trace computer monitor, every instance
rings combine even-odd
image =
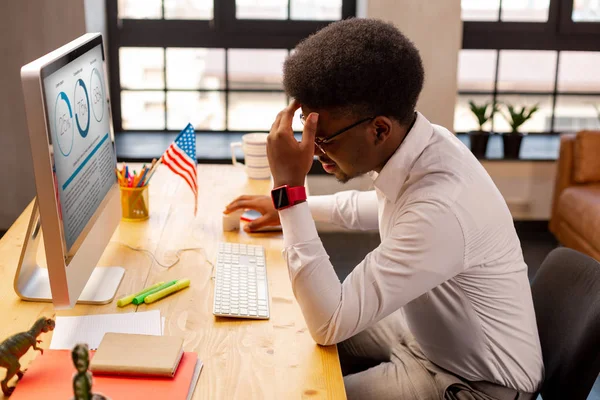
[[[33,163],[37,195],[15,280],[15,290],[22,299],[36,301],[53,301],[55,308],[71,308],[78,301],[82,303],[108,303],[113,299],[125,271],[120,267],[96,267],[120,220],[121,214],[119,188],[115,173],[116,161],[102,34],[87,34],[22,67],[21,76]],[[38,264],[38,245],[42,235],[45,249],[46,269]]]

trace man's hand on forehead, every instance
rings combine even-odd
[[[269,159],[269,163],[276,187],[284,185],[297,186],[303,186],[305,178],[312,165],[314,154],[314,145],[318,116],[316,113],[311,113],[306,120],[303,130],[302,139],[299,143],[295,138],[292,127],[293,117],[295,113],[301,106],[298,101],[294,100],[278,114],[269,134],[267,146],[267,154]]]

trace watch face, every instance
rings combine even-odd
[[[277,209],[288,206],[289,205],[289,201],[286,188],[280,188],[272,191],[272,196],[275,208]]]

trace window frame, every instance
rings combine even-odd
[[[567,34],[571,34],[580,35],[590,34],[600,36],[600,21],[590,22],[576,22],[572,20],[572,15],[574,6],[572,1],[565,1],[563,6],[565,11],[561,14],[559,24],[560,32]]]
[[[152,47],[264,49],[293,49],[300,41],[333,21],[267,20],[235,19],[235,0],[214,0],[214,20],[119,19],[117,0],[106,0],[108,36],[108,55],[113,121],[116,132],[122,132],[120,68],[119,51],[120,47]],[[547,22],[504,22],[500,20],[502,0],[499,7],[497,21],[463,21],[463,34],[462,49],[487,50],[549,50],[558,52],[555,70],[554,90],[545,92],[509,91],[498,91],[499,53],[497,57],[493,91],[458,91],[457,95],[491,95],[494,100],[503,95],[552,95],[551,131],[546,133],[557,134],[553,131],[558,96],[600,96],[600,92],[558,92],[558,66],[562,51],[591,51],[600,52],[600,22],[572,22],[573,0],[550,0]],[[225,119],[227,129],[229,92],[283,92],[276,89],[230,89],[227,78],[224,89],[216,91],[225,93]],[[356,0],[342,0],[342,20],[356,15]],[[167,110],[165,109],[165,130],[127,130],[149,132],[167,132]],[[225,51],[225,75],[228,76],[228,52]],[[210,132],[236,133],[240,131],[223,130]],[[157,89],[165,92],[165,108],[167,89],[165,76],[165,89]],[[214,90],[188,89],[197,92]],[[288,19],[290,6],[288,1]],[[166,61],[164,72],[166,76]]]
[[[500,12],[497,21],[463,21],[463,49],[489,49],[512,50],[600,51],[600,22],[572,22],[573,0],[550,0],[547,22],[506,22],[500,21]]]
[[[500,0],[497,21],[463,21],[463,37],[462,50],[497,50],[493,91],[458,90],[458,96],[491,95],[494,102],[499,97],[505,95],[540,96],[552,96],[552,112],[550,124],[551,130],[544,132],[534,132],[530,134],[558,134],[562,132],[554,132],[556,112],[556,104],[559,96],[571,96],[596,97],[600,96],[600,92],[564,92],[558,91],[558,70],[562,51],[581,51],[600,52],[600,22],[572,22],[573,0],[549,0],[548,21],[544,22],[504,22],[500,20],[502,0]],[[514,91],[498,90],[498,81],[500,57],[499,50],[544,50],[557,52],[553,91]]]
[[[116,132],[123,132],[121,105],[121,93],[119,48],[124,47],[156,47],[165,49],[169,47],[186,48],[225,48],[225,88],[218,90],[188,89],[195,92],[212,91],[225,93],[225,124],[226,130],[209,132],[226,133],[240,133],[228,129],[228,92],[252,92],[285,93],[281,89],[230,89],[228,77],[228,49],[292,49],[303,39],[334,21],[280,20],[236,19],[236,0],[214,0],[213,20],[156,19],[118,19],[118,0],[106,0],[109,64],[110,85],[114,128]],[[356,0],[342,0],[342,20],[356,15]],[[165,92],[165,130],[127,130],[127,132],[172,132],[167,129],[166,90],[166,58],[163,72],[165,76],[165,88],[156,90]],[[288,0],[288,19],[290,14],[290,4]],[[164,0],[162,2],[164,16]]]

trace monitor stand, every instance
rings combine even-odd
[[[28,301],[51,302],[52,297],[48,273],[47,269],[40,266],[37,262],[37,255],[41,237],[41,228],[37,197],[34,204],[22,250],[18,268],[15,275],[14,288],[18,296],[22,299]],[[77,302],[79,304],[107,304],[113,300],[124,274],[124,267],[95,267]]]

